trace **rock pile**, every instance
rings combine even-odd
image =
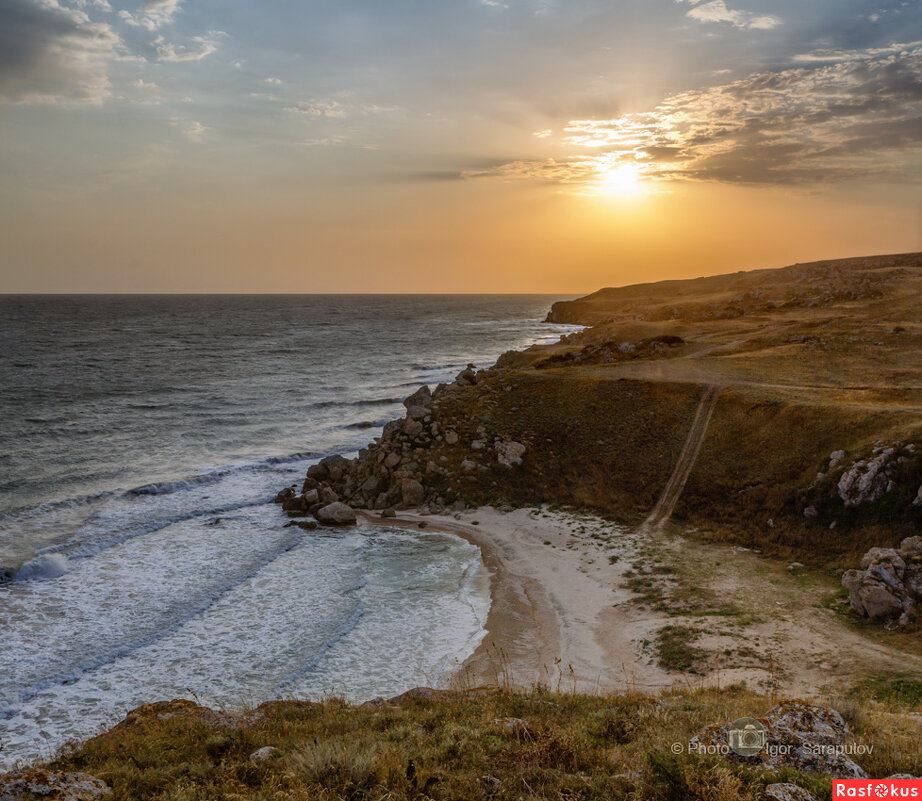
[[[451,384],[441,385],[433,392],[424,385],[403,401],[406,411],[404,418],[391,421],[385,425],[381,436],[359,452],[357,459],[349,460],[339,455],[327,457],[309,468],[299,495],[291,487],[279,493],[275,500],[292,517],[314,516],[322,523],[340,525],[356,522],[355,509],[386,511],[389,517],[396,508],[416,508],[433,512],[464,509],[464,505],[451,492],[452,481],[460,474],[479,475],[493,469],[511,470],[522,465],[527,451],[525,444],[499,436],[490,436],[482,425],[471,431],[460,430],[465,421],[444,422],[439,412],[440,401],[445,397],[481,383],[495,370],[478,372],[469,364]]]
[[[885,548],[873,548],[863,556],[859,569],[848,570],[842,577],[842,583],[849,593],[849,602],[852,609],[860,615],[874,619],[898,619],[901,625],[908,624],[911,613],[922,600],[922,536],[913,536],[903,540],[899,549]]]
[[[763,718],[756,719],[765,727],[765,744],[760,752],[752,756],[741,756],[732,751],[726,756],[728,760],[767,769],[792,768],[810,773],[827,775],[838,778],[867,778],[865,771],[843,752],[845,746],[854,742],[854,737],[837,710],[807,704],[799,701],[786,701],[774,708]],[[726,749],[729,745],[728,725],[715,724],[706,728],[690,742],[690,751],[696,745]]]

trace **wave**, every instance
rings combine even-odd
[[[283,697],[285,691],[313,670],[320,662],[327,652],[356,629],[365,612],[365,605],[360,599],[351,615],[346,619],[341,627],[329,638],[321,644],[312,658],[278,685],[273,697]],[[368,580],[364,571],[361,580],[353,586],[346,589],[342,594],[347,596],[358,592],[367,586]]]
[[[78,508],[88,506],[111,498],[119,494],[122,490],[108,490],[100,492],[64,499],[43,502],[39,504],[16,507],[0,512],[0,528],[1,530],[5,521],[11,521],[53,513],[58,511]]]
[[[309,405],[309,408],[328,408],[346,406],[360,406],[390,405],[402,402],[403,397],[391,397],[385,398],[350,400],[344,401],[340,400],[334,401],[320,401]]]
[[[36,558],[24,564],[11,578],[18,580],[37,580],[57,578],[67,573],[70,567],[68,558],[64,554],[58,553],[49,553]]]
[[[19,697],[0,699],[4,708],[0,708],[0,719],[9,714],[12,707],[25,703],[46,688],[59,684],[75,683],[84,673],[121,658],[139,649],[160,641],[209,609],[220,599],[254,577],[268,566],[282,557],[300,544],[303,539],[299,529],[290,529],[292,534],[231,580],[210,593],[183,606],[181,616],[168,621],[162,626],[140,637],[105,651],[90,655],[82,662],[69,668],[66,672],[42,677],[38,683],[26,689],[21,689]]]
[[[26,520],[49,518],[75,510],[86,509],[90,513],[75,523],[75,529],[35,552],[32,558],[19,565],[5,565],[0,581],[26,581],[57,577],[55,565],[63,565],[68,560],[87,558],[132,539],[159,531],[173,524],[201,517],[208,518],[271,502],[285,477],[285,468],[329,454],[307,451],[232,465],[178,479],[155,482],[126,490],[119,489],[76,498],[51,501],[32,507],[22,507],[0,514],[0,531],[10,529]],[[236,488],[228,495],[210,489],[235,478],[262,473],[267,475],[258,482],[248,482],[244,496]]]

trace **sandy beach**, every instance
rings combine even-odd
[[[748,548],[704,542],[677,524],[660,531],[622,526],[593,515],[534,507],[504,511],[485,506],[460,514],[431,516],[402,511],[397,519],[362,514],[367,522],[451,532],[479,546],[491,577],[491,606],[482,643],[447,684],[465,689],[485,685],[524,689],[540,686],[556,691],[591,693],[653,692],[662,688],[742,685],[787,695],[837,698],[854,684],[854,676],[876,671],[922,669],[922,660],[868,641],[833,610],[816,603],[816,598],[835,590],[835,580],[818,572],[793,570]],[[697,656],[693,670],[663,666],[658,637],[671,629],[693,632],[687,644]]]
[[[486,626],[488,635],[453,680],[462,686],[494,685],[523,688],[541,685],[553,690],[595,692],[654,689],[683,680],[661,669],[643,655],[641,644],[652,640],[664,616],[633,603],[634,593],[621,585],[636,549],[627,529],[597,518],[529,509],[501,512],[487,506],[459,515],[420,515],[402,512],[398,518],[382,519],[369,514],[366,519],[376,524],[417,525],[424,521],[428,530],[450,531],[479,546],[491,575],[492,604]]]

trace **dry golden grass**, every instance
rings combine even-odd
[[[684,744],[706,724],[766,713],[778,700],[733,686],[724,690],[674,691],[655,697],[638,694],[611,696],[495,692],[487,695],[408,700],[398,706],[354,707],[335,700],[320,704],[273,704],[239,718],[212,719],[195,710],[161,720],[156,709],[58,758],[53,768],[89,772],[114,788],[114,799],[153,799],[195,801],[210,799],[497,799],[672,799],[717,801],[761,798],[765,784],[791,780],[829,799],[830,779],[788,770],[760,772],[715,758],[673,753],[673,743]],[[872,777],[920,770],[922,759],[918,724],[904,714],[907,708],[863,698],[841,701],[858,741],[875,745],[873,755],[857,758]],[[250,761],[249,754],[266,745],[278,748],[281,754],[264,762]],[[502,718],[517,718],[525,725],[503,726]]]

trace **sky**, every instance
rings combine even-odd
[[[775,266],[828,258],[922,250],[922,2],[918,0],[126,0],[0,0],[0,292],[588,292],[606,286]]]

